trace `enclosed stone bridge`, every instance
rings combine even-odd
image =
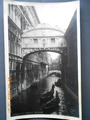
[[[59,54],[66,53],[67,51],[67,42],[65,38],[64,37],[64,32],[63,32],[58,28],[54,28],[46,24],[41,24],[37,26],[38,27],[28,29],[23,32],[22,37],[22,54],[23,56],[21,57],[24,57],[35,52],[49,51],[54,52],[61,53]]]

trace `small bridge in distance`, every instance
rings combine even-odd
[[[61,71],[59,70],[51,70],[50,69],[49,74],[57,73],[61,75]]]

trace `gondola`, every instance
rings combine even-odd
[[[47,97],[41,97],[40,99],[40,103],[43,103],[48,101],[52,99],[53,98],[53,94],[50,94],[52,95],[48,95]]]
[[[51,91],[44,91],[46,92],[42,93],[41,97],[46,97],[50,95],[51,93]]]
[[[48,102],[42,107],[44,113],[45,112],[49,112],[54,110],[59,107],[60,100],[59,97],[57,97],[53,99]]]
[[[54,91],[54,87],[56,86],[52,85],[52,87],[51,91],[49,91],[45,93],[43,93],[40,97],[40,103],[46,102],[52,99],[53,97]]]

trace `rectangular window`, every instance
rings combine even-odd
[[[55,38],[51,38],[51,42],[54,43],[55,43]]]
[[[33,39],[34,41],[34,43],[38,43],[38,39]]]

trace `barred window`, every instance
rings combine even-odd
[[[54,43],[55,43],[55,38],[51,38],[51,42]]]
[[[38,43],[38,39],[33,39],[34,41],[34,43]]]

